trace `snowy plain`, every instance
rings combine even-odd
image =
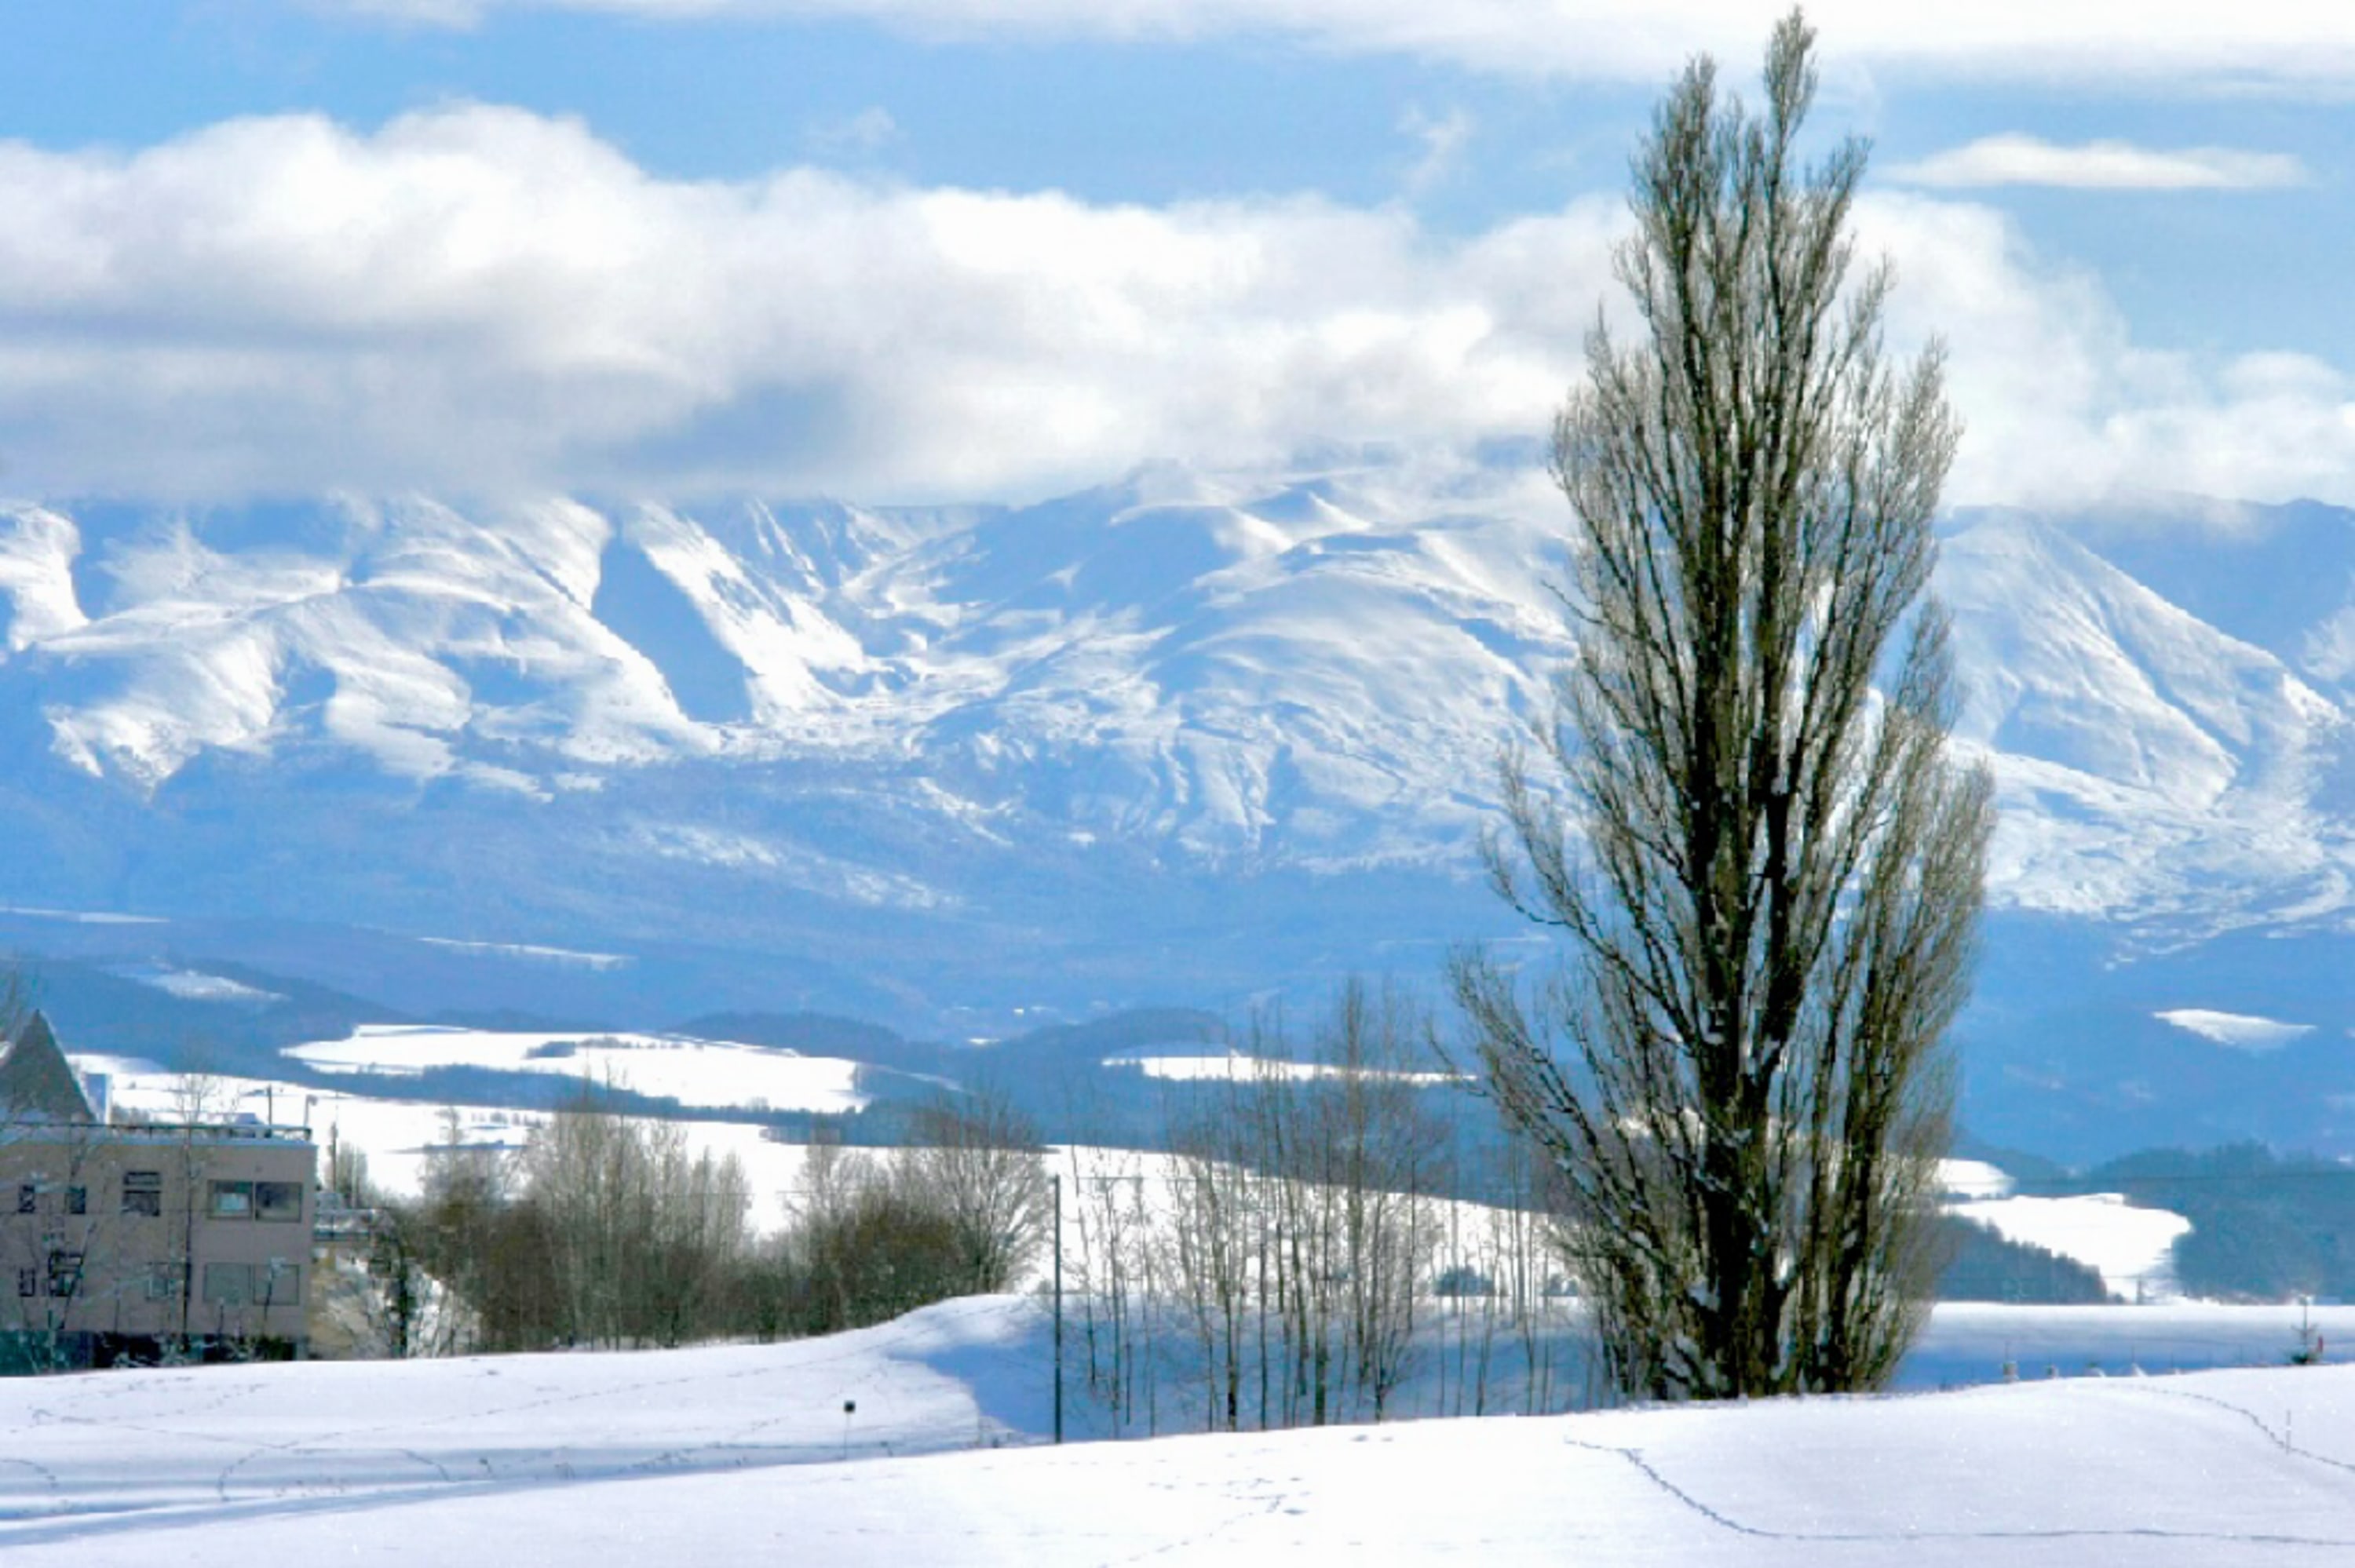
[[[2035,1340],[2048,1320],[2082,1348],[2089,1322],[2115,1352],[2088,1375],[1882,1396],[1481,1419],[1043,1446],[1050,1425],[1050,1332],[1036,1297],[954,1300],[865,1331],[786,1344],[655,1351],[115,1372],[0,1383],[0,1551],[9,1564],[334,1563],[556,1564],[612,1559],[677,1563],[1112,1564],[1124,1563],[1832,1563],[2269,1564],[2344,1563],[2355,1550],[2355,1366],[2134,1375],[2122,1335],[2165,1327],[2218,1355],[2278,1363],[2296,1325],[2281,1308],[1942,1309],[1922,1364],[1960,1366]],[[2318,1315],[2331,1336],[2355,1336],[2355,1308]]]
[[[2176,1240],[2192,1229],[2190,1220],[2167,1210],[2132,1205],[2120,1192],[2064,1196],[1999,1195],[1948,1203],[1949,1212],[1987,1226],[2009,1241],[2044,1249],[2085,1265],[2101,1276],[2106,1291],[2122,1300],[2135,1302],[2172,1298],[2179,1291],[2171,1250]]]

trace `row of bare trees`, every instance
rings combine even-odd
[[[533,1128],[520,1150],[464,1145],[453,1137],[430,1159],[421,1198],[407,1203],[376,1200],[369,1262],[379,1340],[392,1356],[582,1345],[605,1347],[668,1346],[721,1337],[776,1338],[864,1326],[949,1297],[1008,1288],[1045,1241],[1048,1188],[1036,1142],[1014,1112],[986,1096],[940,1102],[914,1118],[916,1146],[884,1156],[827,1146],[814,1149],[782,1233],[758,1237],[748,1224],[752,1192],[736,1157],[692,1150],[681,1124],[621,1115],[586,1086],[578,1099]],[[365,1173],[346,1173],[358,1194]]]
[[[1540,1162],[1503,1139],[1468,1148],[1465,1118],[1433,1102],[1427,1016],[1395,995],[1352,982],[1299,1041],[1279,1015],[1261,1019],[1232,1071],[1212,1082],[1173,1085],[1164,1106],[1165,1152],[1072,1150],[1062,1165],[1069,1387],[1114,1432],[1257,1428],[1381,1419],[1391,1414],[1554,1409],[1588,1395]],[[450,1141],[431,1159],[421,1200],[380,1206],[371,1245],[381,1343],[394,1356],[581,1345],[673,1345],[713,1337],[793,1338],[878,1323],[934,1300],[1040,1284],[1053,1213],[1047,1162],[1030,1122],[1000,1094],[947,1097],[912,1115],[906,1146],[886,1150],[813,1146],[777,1234],[751,1232],[748,1182],[734,1159],[691,1152],[680,1125],[621,1116],[587,1089],[511,1150]],[[365,1171],[338,1168],[336,1184],[363,1194]]]
[[[811,1148],[800,1185],[788,1198],[789,1224],[764,1245],[755,1274],[760,1303],[750,1329],[764,1337],[825,1333],[879,1322],[938,1299],[1009,1290],[1021,1284],[1050,1239],[1050,1189],[1034,1127],[1003,1097],[986,1091],[932,1103],[913,1114],[907,1146],[885,1152],[820,1144]]]
[[[1223,1082],[1173,1094],[1167,1108],[1167,1156],[1073,1151],[1067,1288],[1075,1321],[1071,1380],[1092,1396],[1114,1432],[1261,1428],[1371,1420],[1400,1413],[1554,1408],[1586,1389],[1573,1371],[1577,1333],[1551,1259],[1559,1256],[1536,1162],[1510,1144],[1467,1150],[1464,1118],[1441,1116],[1428,1090],[1428,1020],[1395,995],[1351,982],[1302,1044],[1274,1017],[1251,1030],[1249,1054]],[[1468,1203],[1458,1195],[1476,1183],[1487,1202]]]

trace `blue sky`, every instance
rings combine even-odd
[[[1156,459],[1247,465],[1337,444],[1455,448],[1542,430],[1608,281],[1628,153],[1678,60],[1705,48],[1746,88],[1776,7],[1693,0],[95,0],[10,8],[0,26],[0,483],[7,492],[208,497],[318,490],[837,493],[871,500],[1035,495]],[[2355,311],[2345,303],[2355,25],[2271,0],[2215,11],[1999,0],[1930,23],[1846,0],[1813,9],[1826,79],[1817,125],[1875,140],[1865,238],[1899,261],[1898,344],[1943,333],[1969,429],[1955,499],[2040,501],[2132,487],[2355,501]]]

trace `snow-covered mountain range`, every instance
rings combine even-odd
[[[1349,968],[1426,979],[1453,941],[1515,935],[1476,874],[1496,748],[1534,713],[1569,641],[1558,606],[1563,505],[1538,467],[1508,461],[1240,475],[1147,469],[1109,487],[1026,507],[932,508],[328,500],[200,512],[66,503],[0,508],[0,820],[10,825],[0,903],[31,908],[187,920],[243,921],[282,969],[375,993],[439,988],[482,1005],[822,1007],[953,1033],[1146,1000],[1232,1007],[1274,988],[1312,989]],[[1962,738],[1992,759],[2002,788],[1987,982],[1969,1028],[1974,1118],[2025,1135],[2179,1103],[2186,1070],[2283,1075],[2328,1066],[2310,1101],[2355,1091],[2345,958],[2355,906],[2355,514],[2325,507],[2152,503],[2089,514],[1962,514],[1948,522],[1941,574],[1970,692]],[[3,935],[22,948],[144,942],[186,959],[194,938],[20,915]],[[2255,1017],[2311,1032],[2255,1052],[2169,1023],[2163,1010]],[[286,937],[287,926],[421,938],[413,967]],[[2231,1117],[2235,1092],[2210,1084],[2208,1110]],[[2300,1133],[2336,1137],[2328,1109]]]

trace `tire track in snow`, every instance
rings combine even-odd
[[[48,1490],[54,1500],[52,1506],[39,1510],[39,1515],[44,1516],[59,1511],[68,1506],[63,1489],[57,1475],[48,1467],[32,1460],[11,1457],[0,1457],[0,1464],[30,1471]],[[0,1508],[0,1522],[5,1522],[14,1510]]]
[[[224,1504],[236,1500],[231,1495],[232,1482],[238,1472],[250,1465],[273,1458],[295,1459],[316,1458],[329,1462],[356,1460],[372,1454],[396,1456],[433,1472],[443,1485],[456,1484],[456,1479],[441,1461],[410,1448],[390,1446],[379,1449],[336,1447],[313,1437],[301,1442],[257,1446],[227,1466],[215,1479],[215,1492]],[[308,1495],[329,1491],[340,1493],[349,1491],[349,1483],[328,1471],[312,1478],[292,1478],[277,1482],[281,1497],[290,1491]],[[370,1492],[410,1489],[379,1481],[365,1489]]]
[[[2219,1396],[2176,1389],[2153,1388],[2145,1392],[2189,1402],[2208,1405],[2248,1421],[2268,1440],[2286,1453],[2342,1472],[2355,1474],[2355,1463],[2337,1458],[2297,1445],[2294,1440],[2294,1431],[2289,1428],[2277,1432],[2254,1410]]]
[[[2319,1549],[2355,1547],[2355,1537],[2310,1536],[2266,1532],[2174,1530],[2155,1526],[2073,1527],[1973,1530],[1945,1529],[1839,1531],[1786,1531],[1748,1524],[1701,1500],[1669,1478],[1636,1448],[1565,1437],[1566,1446],[1623,1459],[1658,1489],[1694,1514],[1730,1532],[1757,1540],[1803,1543],[1902,1544],[1932,1542],[2057,1542],[2084,1540],[2138,1540],[2228,1544],[2245,1543]]]

